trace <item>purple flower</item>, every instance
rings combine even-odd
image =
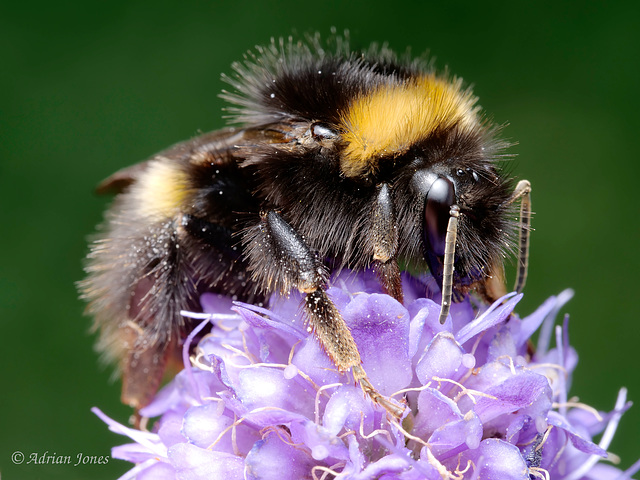
[[[630,406],[623,388],[613,411],[605,414],[570,399],[567,394],[578,356],[568,343],[568,320],[554,328],[555,314],[571,296],[571,291],[550,299],[524,320],[512,312],[522,295],[508,295],[491,306],[475,305],[471,299],[454,305],[444,326],[438,322],[439,305],[424,293],[433,290],[432,279],[403,278],[406,307],[382,293],[371,274],[344,272],[333,279],[328,292],[349,325],[373,386],[405,407],[403,418],[398,422],[367,397],[348,374],[340,374],[305,327],[299,294],[287,299],[275,297],[269,310],[210,295],[202,296],[203,325],[211,320],[217,328],[201,340],[187,367],[140,413],[148,417],[159,417],[150,433],[125,427],[93,409],[114,431],[128,436],[135,442],[113,448],[113,456],[137,464],[121,478],[202,480],[214,478],[237,479],[482,479],[629,479],[640,463],[625,473],[600,460],[608,458],[606,450],[622,413]],[[537,348],[532,348],[531,335],[542,325]],[[598,444],[591,439],[604,431]]]

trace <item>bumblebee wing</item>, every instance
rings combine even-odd
[[[229,128],[204,134],[189,140],[175,144],[144,161],[117,171],[98,184],[96,188],[96,194],[120,194],[134,183],[146,171],[153,160],[160,157],[171,160],[196,163],[205,162],[212,164],[224,165],[235,161],[232,154],[235,145],[240,142],[244,143],[243,138],[247,136],[247,130]]]
[[[114,173],[98,184],[95,191],[99,194],[116,194],[121,193],[134,183],[141,173],[147,169],[149,161],[145,161],[129,167],[124,168]]]

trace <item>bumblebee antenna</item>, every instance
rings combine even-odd
[[[442,298],[441,309],[439,319],[440,324],[444,324],[449,313],[451,304],[453,281],[454,266],[455,248],[460,210],[457,205],[453,205],[450,210],[450,217],[448,222],[445,240],[445,247],[443,264]]]
[[[520,180],[516,186],[513,193],[508,202],[510,204],[520,199],[519,232],[518,267],[518,272],[514,288],[515,291],[519,293],[523,290],[527,279],[530,236],[531,212],[531,183],[527,180]]]

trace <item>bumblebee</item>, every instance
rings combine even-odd
[[[504,294],[503,267],[505,257],[515,249],[520,263],[516,290],[521,290],[526,278],[531,185],[525,180],[517,183],[503,174],[499,165],[509,144],[498,138],[499,128],[484,117],[472,91],[457,78],[437,73],[429,62],[396,55],[384,46],[358,52],[350,50],[344,37],[330,49],[316,37],[305,41],[275,40],[234,65],[235,75],[225,78],[233,90],[221,93],[230,104],[231,126],[175,145],[143,162],[115,173],[99,186],[98,191],[118,193],[89,252],[85,278],[80,287],[100,334],[97,348],[119,367],[123,377],[122,401],[137,409],[147,405],[159,387],[167,361],[176,354],[195,324],[179,315],[180,310],[199,310],[199,296],[207,291],[249,302],[264,302],[273,292],[285,295],[296,289],[305,294],[303,305],[308,326],[338,369],[351,372],[366,393],[397,416],[401,410],[380,396],[368,379],[349,329],[326,292],[330,272],[341,269],[373,269],[386,293],[403,302],[400,267],[431,272],[442,292],[441,322],[446,321],[450,304],[473,290],[489,303]]]

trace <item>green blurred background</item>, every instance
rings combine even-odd
[[[118,404],[119,384],[109,384],[109,372],[99,368],[74,284],[81,277],[87,237],[101,218],[108,199],[93,195],[93,187],[110,173],[195,134],[221,127],[220,75],[253,46],[290,33],[349,29],[354,47],[387,41],[395,50],[430,51],[438,63],[473,83],[483,106],[496,122],[510,124],[504,135],[519,143],[511,150],[519,155],[513,171],[532,182],[535,215],[529,284],[518,312],[528,314],[548,296],[572,286],[577,294],[565,310],[571,313],[571,341],[581,355],[571,394],[600,409],[612,409],[619,387],[628,386],[630,398],[638,403],[624,417],[611,448],[627,467],[640,456],[640,379],[638,373],[638,249],[639,113],[640,3],[634,2],[587,3],[525,2],[405,2],[401,1],[247,2],[149,2],[113,0],[109,2],[4,2],[0,8],[0,187],[2,219],[0,239],[0,340],[1,344],[0,467],[5,479],[111,479],[126,471],[131,465],[115,460],[101,466],[12,465],[11,452],[110,455],[110,447],[126,440],[110,432],[89,410],[94,404],[119,421],[126,421],[130,410]]]

